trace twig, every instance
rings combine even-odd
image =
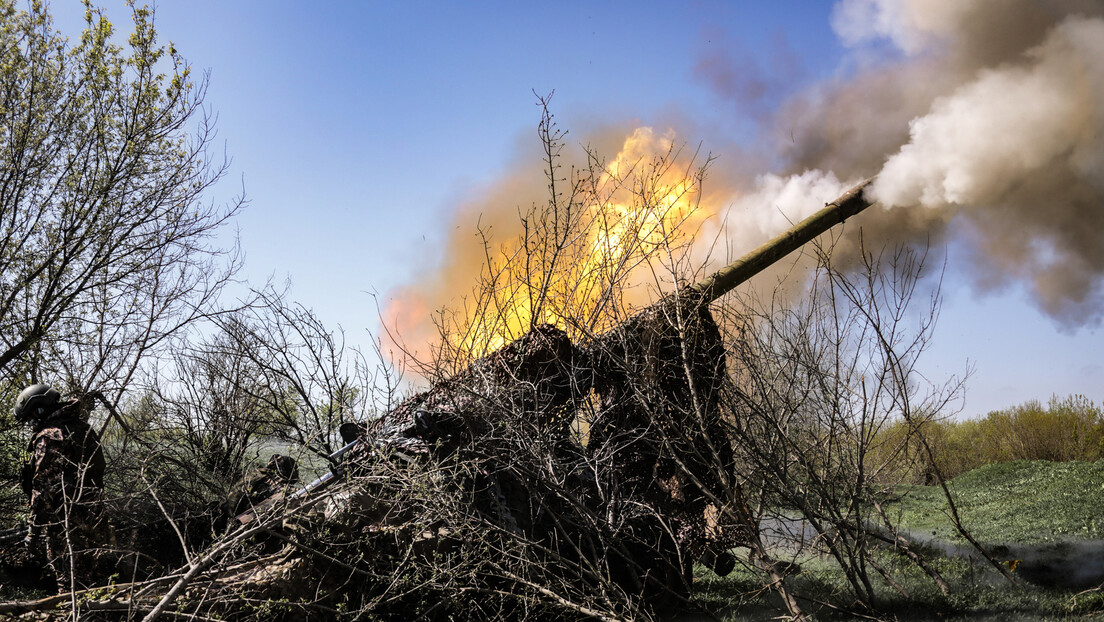
[[[281,514],[244,531],[233,535],[196,561],[191,563],[189,568],[161,599],[153,609],[143,618],[142,622],[153,622],[158,619],[194,578],[212,564],[224,553],[236,546],[243,540],[267,530],[282,520],[284,516]]]
[[[622,619],[612,617],[580,604],[571,601],[565,598],[545,587],[523,578],[509,571],[503,571],[504,576],[533,589],[557,603],[570,609],[605,622],[618,622]]]

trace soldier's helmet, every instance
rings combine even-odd
[[[15,418],[19,421],[24,422],[45,417],[52,413],[60,407],[61,396],[59,392],[47,384],[39,383],[30,386],[23,390],[17,398],[13,411]]]
[[[274,454],[270,459],[266,467],[269,473],[276,475],[281,480],[290,483],[295,483],[298,479],[298,471],[296,459],[280,454]]]

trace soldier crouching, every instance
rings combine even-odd
[[[99,437],[85,419],[85,411],[79,399],[64,401],[56,390],[45,384],[35,384],[24,390],[17,399],[14,414],[17,420],[32,425],[33,432],[28,451],[31,457],[23,468],[23,490],[29,497],[29,540],[32,549],[43,556],[61,592],[91,587],[104,577],[100,567],[107,565],[100,554],[111,539],[110,529],[105,517],[103,498],[105,463]]]
[[[273,454],[265,466],[256,468],[241,479],[231,488],[223,505],[225,517],[224,522],[256,509],[266,501],[285,491],[299,481],[298,467],[295,459],[281,454]],[[226,526],[216,524],[216,532],[224,530]]]

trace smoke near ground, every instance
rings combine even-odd
[[[725,168],[724,159],[711,168],[707,184],[714,189],[701,203],[709,215],[699,233],[702,262],[708,254],[716,266],[758,245],[868,176],[878,175],[871,192],[884,208],[861,216],[865,238],[882,244],[939,242],[950,237],[969,243],[970,264],[953,268],[968,271],[978,286],[988,288],[1023,282],[1038,306],[1065,326],[1096,325],[1104,315],[1104,7],[1094,0],[841,0],[835,7],[831,26],[849,51],[837,78],[798,89],[762,121],[758,143],[742,147],[772,164],[753,174],[744,167]],[[507,236],[518,207],[546,199],[538,156],[505,173],[501,183],[457,212],[447,263],[438,279],[411,285],[384,316],[403,330],[425,333],[426,318],[407,317],[401,310],[455,305],[483,261],[474,223]],[[698,66],[696,75],[733,101],[733,110],[746,109],[746,94],[732,91],[732,69],[713,56]],[[575,136],[575,143],[616,144],[611,138],[622,127],[597,131],[596,140]],[[685,142],[704,138],[679,132]]]

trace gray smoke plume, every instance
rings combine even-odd
[[[1067,325],[1099,322],[1104,312],[1104,29],[1104,6],[1100,2],[1013,0],[845,0],[836,6],[833,27],[845,43],[854,46],[857,59],[875,50],[899,55],[897,62],[881,63],[795,99],[780,116],[776,128],[797,139],[782,148],[794,173],[820,169],[850,180],[879,173],[871,194],[889,210],[865,225],[871,240],[939,239],[953,218],[957,232],[972,243],[973,269],[977,283],[987,287],[1018,279],[1028,284],[1040,308]]]

